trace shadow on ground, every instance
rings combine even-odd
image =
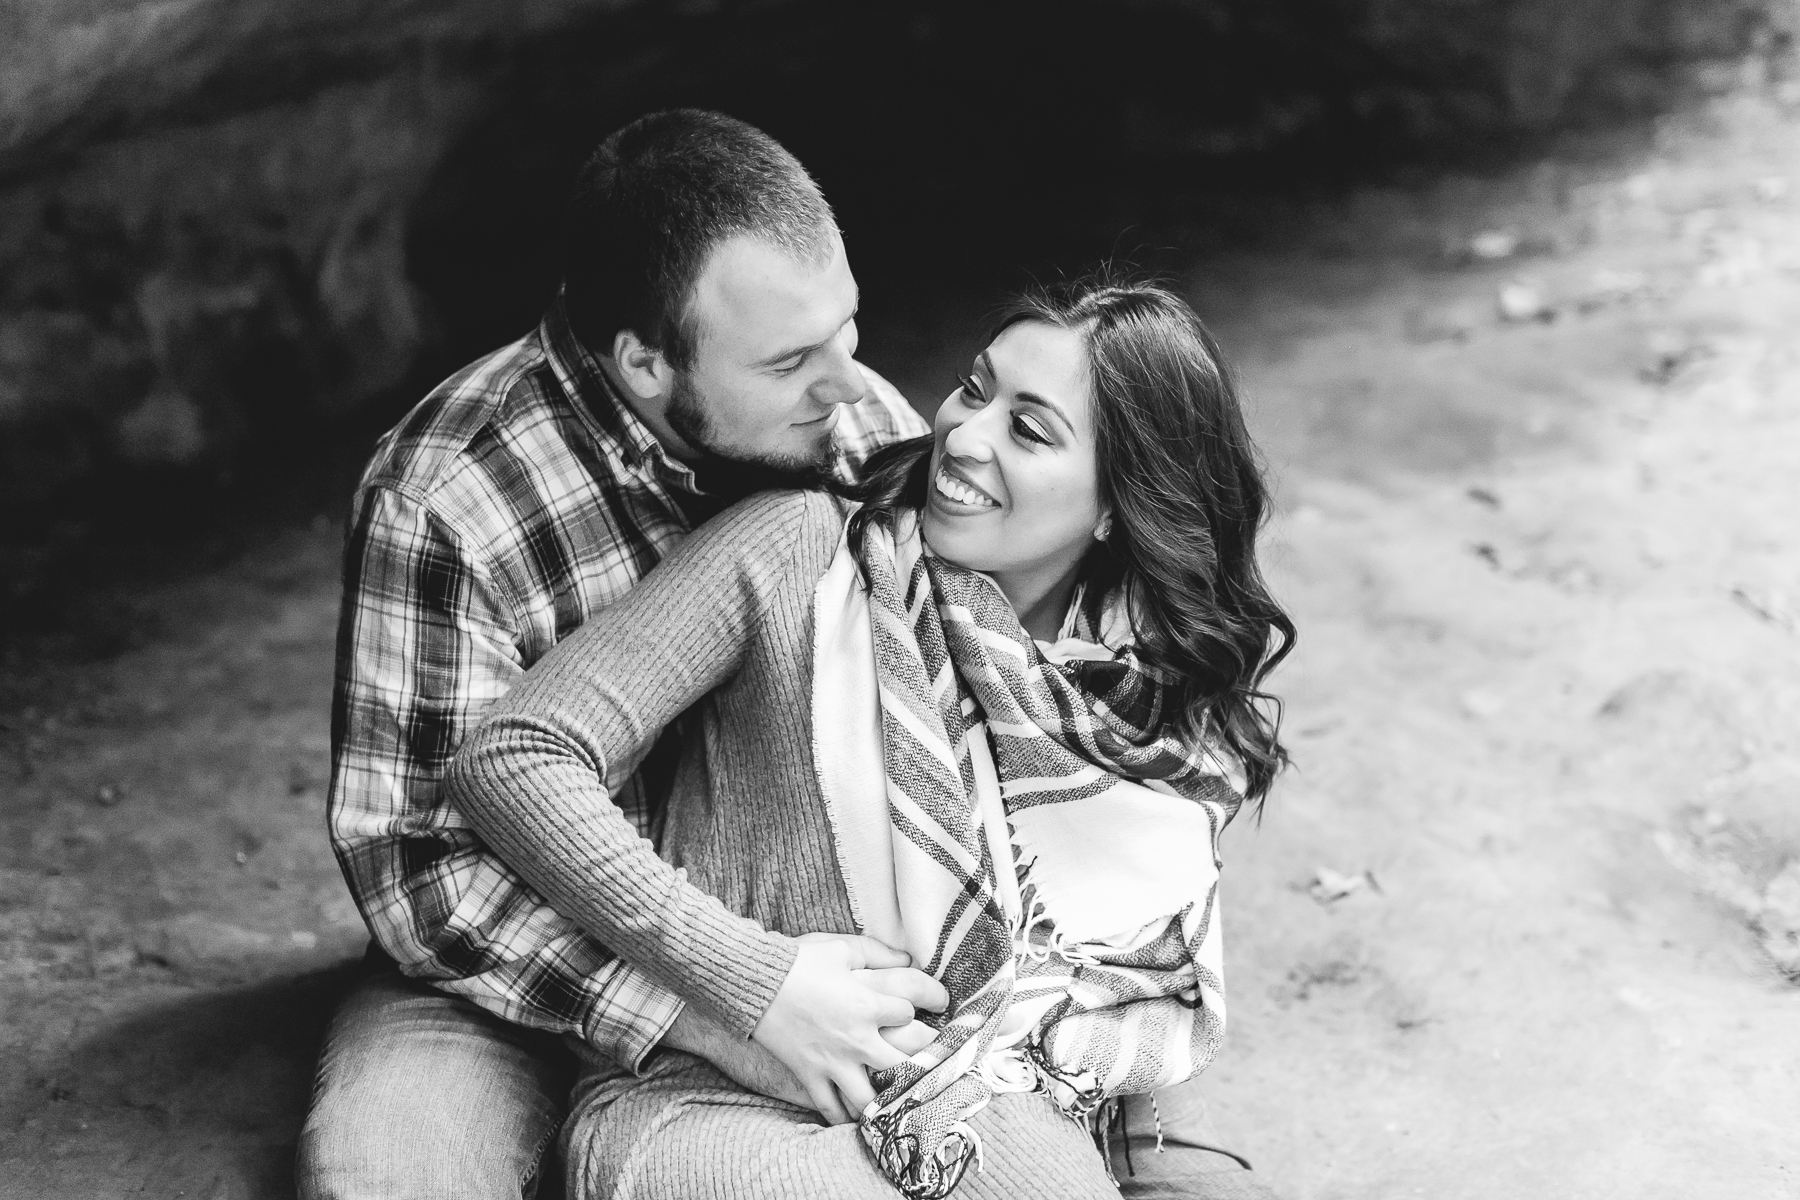
[[[314,1060],[327,1017],[356,974],[356,964],[219,990],[155,989],[116,999],[137,1002],[106,1005],[115,1015],[94,1033],[76,1038],[46,1073],[19,1080],[6,1106],[14,1138],[33,1143],[39,1152],[27,1161],[13,1164],[0,1190],[9,1195],[259,1197],[292,1196],[295,1143],[309,1098]],[[25,1003],[13,1018],[55,1020]]]

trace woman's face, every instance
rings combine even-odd
[[[1054,578],[1073,568],[1092,543],[1101,517],[1094,432],[1093,400],[1086,349],[1078,333],[1044,322],[1024,321],[1008,327],[977,357],[970,373],[936,414],[932,476],[922,520],[924,537],[937,554],[955,564],[993,574],[1005,589],[1009,579]]]

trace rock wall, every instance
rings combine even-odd
[[[338,411],[399,378],[421,341],[420,317],[402,257],[404,207],[477,97],[467,85],[447,85],[404,70],[372,83],[336,85],[300,100],[199,125],[161,128],[99,147],[53,177],[5,197],[11,259],[0,306],[0,423],[54,429],[66,439],[99,438],[85,453],[186,464],[221,455],[301,414]]]
[[[694,0],[0,0],[0,507],[42,498],[94,474],[148,464],[226,470],[250,445],[337,418],[404,382],[424,351],[446,362],[517,329],[551,278],[548,229],[578,158],[613,123],[651,105],[690,101],[730,107],[773,128],[819,169],[869,249],[913,212],[1004,218],[1022,181],[1041,180],[1056,194],[1090,195],[1131,172],[1184,174],[1265,155],[1346,154],[1552,127],[1577,112],[1641,108],[1665,95],[1671,64],[1779,54],[1791,39],[1796,0],[1162,0],[1117,7],[1094,0],[873,0],[854,6],[799,0],[746,5]],[[974,179],[986,199],[956,209],[958,189]]]
[[[227,467],[248,443],[344,410],[402,378],[426,334],[403,254],[407,207],[460,128],[479,107],[497,54],[604,4],[601,0],[411,1],[340,0],[16,0],[0,10],[0,502],[48,495],[59,484],[122,464]]]

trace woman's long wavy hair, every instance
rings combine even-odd
[[[1038,321],[1077,332],[1085,342],[1093,390],[1100,501],[1112,513],[1111,534],[1085,557],[1081,573],[1092,620],[1121,588],[1128,600],[1139,657],[1175,688],[1171,731],[1191,744],[1214,738],[1243,763],[1249,798],[1258,808],[1288,757],[1279,739],[1280,704],[1260,684],[1295,644],[1295,625],[1269,592],[1258,567],[1255,541],[1269,502],[1260,462],[1241,410],[1235,379],[1211,333],[1183,300],[1163,287],[1098,274],[1019,296],[1001,311],[993,336],[1022,321]],[[849,530],[856,549],[868,523],[926,503],[932,437],[889,446],[871,457],[852,496],[863,502]]]

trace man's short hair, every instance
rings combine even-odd
[[[729,237],[750,234],[802,259],[816,260],[828,254],[837,223],[817,184],[792,154],[763,132],[739,120],[707,110],[679,109],[648,114],[616,131],[599,146],[578,177],[570,207],[565,246],[564,297],[573,329],[596,354],[608,354],[618,331],[628,329],[682,370],[691,365],[699,334],[688,310],[695,285],[711,249]]]

